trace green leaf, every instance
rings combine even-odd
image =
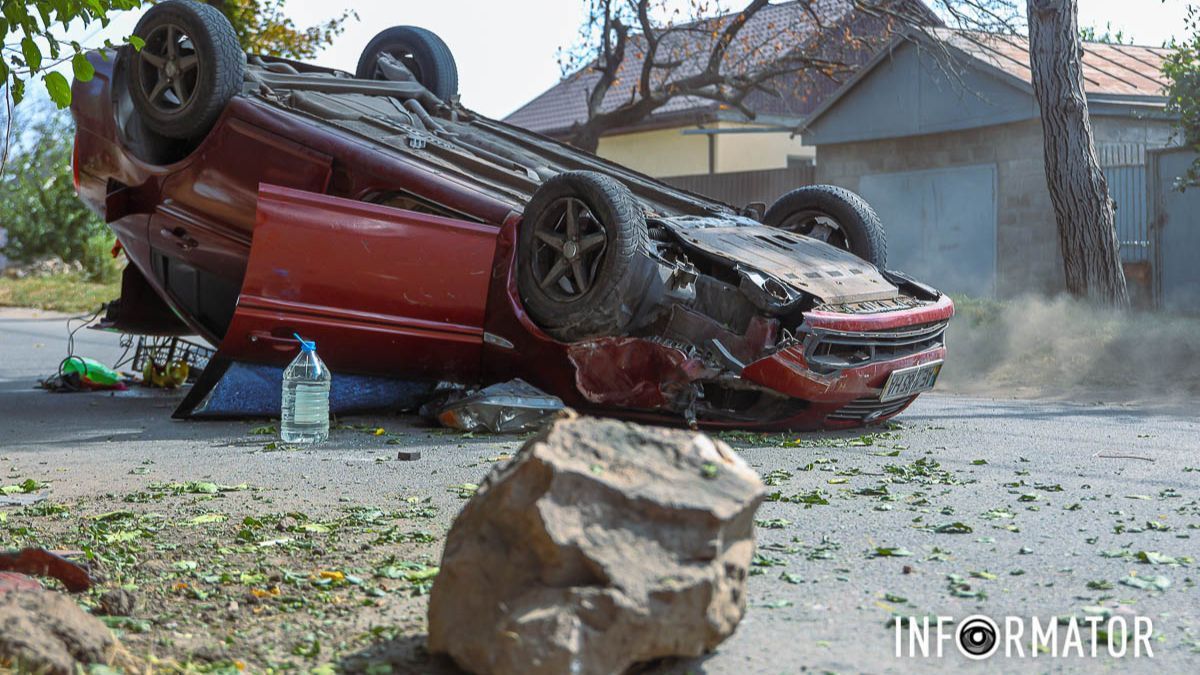
[[[135,35],[129,35],[127,38],[127,42],[132,46],[133,46],[135,50],[139,51],[145,46],[145,40]]]
[[[1153,551],[1139,551],[1134,556],[1137,561],[1145,564],[1156,565],[1180,565],[1190,562],[1190,558],[1185,557],[1179,558],[1163,554]]]
[[[966,534],[973,533],[973,528],[965,523],[959,522],[952,522],[954,523],[945,524],[938,527],[933,530],[937,533],[960,534]]]
[[[780,609],[789,607],[793,605],[792,601],[785,599],[780,599],[763,603],[756,605],[757,606],[766,609]]]
[[[767,529],[784,529],[792,523],[788,519],[776,518],[774,519],[763,519],[755,520],[755,525]]]
[[[877,547],[872,553],[871,557],[908,557],[914,555],[909,551],[902,547]]]
[[[1143,590],[1155,590],[1164,591],[1169,587],[1171,583],[1169,579],[1162,575],[1157,575],[1141,576],[1131,573],[1130,575],[1119,580],[1121,584],[1136,588]]]
[[[34,479],[27,479],[18,484],[4,486],[0,487],[0,494],[14,494],[23,493],[27,494],[35,492],[48,485],[47,483],[43,483]]]
[[[24,37],[21,41],[22,52],[26,66],[34,73],[40,68],[42,56],[39,48],[32,38],[28,37]]]
[[[95,71],[94,67],[87,58],[85,53],[77,52],[72,59],[72,66],[75,79],[84,82],[90,81],[93,78]]]
[[[50,72],[45,75],[44,80],[47,90],[52,101],[61,109],[68,107],[71,102],[71,90],[70,85],[66,79],[61,73],[55,72]]]
[[[193,518],[188,522],[192,525],[198,525],[225,522],[226,518],[226,515],[219,513],[207,513]]]

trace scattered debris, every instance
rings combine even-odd
[[[84,592],[91,588],[92,581],[86,569],[54,553],[41,549],[26,549],[16,552],[0,552],[0,572],[14,572],[22,575],[51,577],[60,581],[72,593]],[[0,591],[5,590],[0,585]]]
[[[474,672],[503,673],[621,672],[642,661],[670,656],[697,656],[712,649],[732,633],[746,610],[745,585],[754,551],[753,516],[766,493],[760,479],[726,444],[707,435],[570,416],[554,423],[524,446],[512,461],[493,470],[452,526],[429,603],[429,647],[432,652],[449,654],[461,667]]]
[[[78,275],[84,273],[84,268],[81,262],[76,260],[68,262],[57,256],[45,256],[22,265],[11,264],[3,269],[3,278],[18,279],[67,275]]]
[[[41,381],[39,386],[55,393],[99,390],[126,390],[128,379],[115,370],[91,358],[72,355],[64,359],[60,364],[57,373]]]
[[[423,454],[419,451],[405,450],[399,450],[396,459],[400,461],[412,461],[419,460]]]
[[[548,418],[564,409],[562,400],[546,393],[519,379],[515,379],[508,382],[492,385],[468,395],[460,390],[453,391],[445,398],[424,408],[421,413],[447,427],[467,432],[484,431],[495,433],[518,433],[537,429]]]
[[[1131,459],[1152,462],[1156,462],[1155,458],[1134,455],[1120,454],[1110,454],[1098,453],[1094,457],[1109,459]]]
[[[157,388],[176,388],[197,377],[215,354],[214,350],[197,342],[178,337],[136,336],[136,346],[134,346],[134,336],[127,335],[122,338],[123,345],[134,348],[134,355],[131,363],[134,370],[142,375],[142,385]]]

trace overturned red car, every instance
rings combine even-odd
[[[473,385],[523,378],[582,410],[639,419],[764,430],[854,426],[889,419],[934,385],[945,354],[944,333],[954,308],[948,297],[897,272],[887,271],[883,230],[871,208],[853,193],[829,186],[799,187],[764,212],[734,208],[672,187],[549,139],[475,114],[458,104],[456,67],[446,44],[425,29],[403,26],[385,30],[366,47],[355,74],[241,52],[232,29],[218,11],[191,0],[166,0],[147,11],[135,31],[146,45],[89,55],[97,75],[74,83],[72,111],[77,125],[74,166],[79,196],[111,225],[129,259],[120,299],[110,305],[106,326],[140,334],[200,334],[227,360],[283,365],[295,352],[294,332],[318,341],[322,357],[334,371]]]

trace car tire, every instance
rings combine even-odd
[[[387,53],[399,58],[412,73],[420,84],[443,101],[449,101],[458,94],[458,71],[452,52],[440,37],[426,29],[413,26],[395,26],[379,33],[370,41],[360,56],[356,70],[356,77],[360,79],[384,79],[376,66],[381,54]]]
[[[519,226],[517,259],[518,289],[528,315],[552,337],[567,342],[621,334],[630,325],[654,264],[646,255],[649,241],[644,209],[625,185],[608,176],[586,170],[561,173],[545,181],[532,196]]]
[[[851,191],[833,185],[814,185],[795,189],[782,196],[768,209],[763,218],[764,224],[799,234],[816,238],[848,251],[882,269],[886,266],[887,253],[886,234],[877,214],[863,198]]]
[[[127,88],[135,109],[149,129],[171,139],[195,139],[206,134],[234,95],[241,89],[245,67],[245,57],[233,28],[226,17],[213,7],[193,0],[167,0],[150,8],[140,19],[133,34],[146,42],[141,50],[126,49],[129,60]]]

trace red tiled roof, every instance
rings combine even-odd
[[[1161,66],[1170,50],[1140,46],[1084,42],[1082,62],[1085,93],[1092,95],[1131,96],[1163,96],[1167,82],[1161,71]],[[973,58],[1027,84],[1032,83],[1028,41],[1027,37],[945,29],[929,29],[933,36]]]
[[[835,25],[844,25],[853,12],[853,0],[807,0],[821,22],[815,22],[802,2],[794,1],[770,5],[751,18],[742,29],[727,56],[726,71],[748,70],[779,59]],[[587,97],[601,75],[590,67],[573,73],[508,116],[505,121],[538,132],[551,135],[562,134],[587,118]],[[713,39],[735,14],[686,25],[691,29],[668,36],[660,48],[660,60],[666,54],[682,63],[670,76],[674,78],[701,71]],[[755,94],[746,101],[759,114],[775,114],[799,119],[813,109],[837,84],[817,72],[798,88],[792,83],[787,96],[791,101],[781,101],[779,97]],[[620,76],[605,97],[601,110],[612,110],[633,96],[642,65],[645,43],[640,35],[630,35]],[[701,97],[677,97],[659,108],[643,124],[651,126],[664,118],[691,113],[702,116],[717,110],[719,105]],[[877,19],[874,24],[864,24],[866,30],[882,40],[889,37]],[[862,51],[862,45],[851,47],[833,47],[834,42],[847,42],[839,38],[824,45],[817,43],[817,49],[841,48]],[[853,58],[850,62],[861,63],[870,57],[871,49],[861,54],[837,54]]]

